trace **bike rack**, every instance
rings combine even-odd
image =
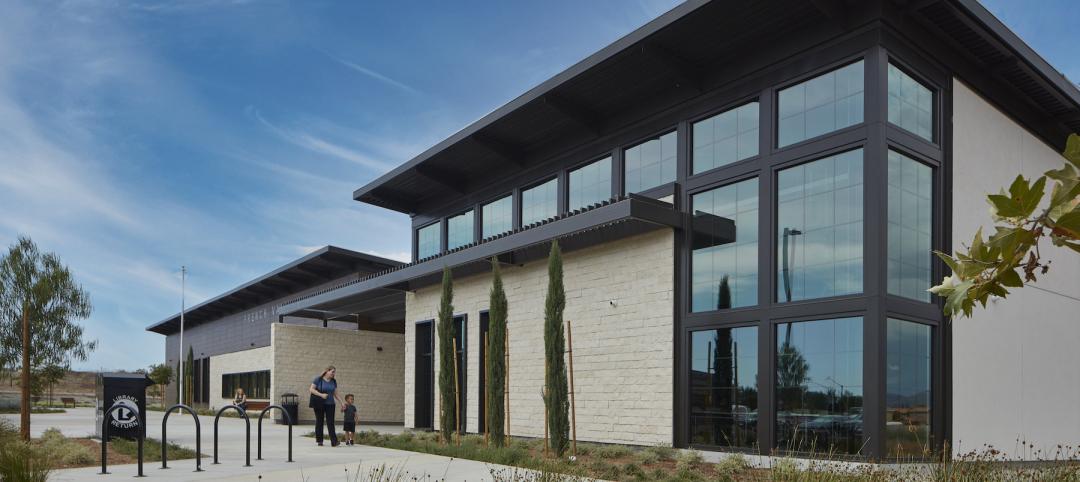
[[[102,468],[101,475],[110,474],[107,470],[107,451],[109,418],[114,411],[123,408],[134,409],[136,418],[139,420],[140,426],[139,434],[137,440],[138,477],[144,477],[143,468],[143,452],[145,433],[145,427],[141,426],[142,419],[137,407],[119,403],[114,403],[109,409],[105,411],[102,424],[101,459]]]
[[[283,407],[279,405],[269,405],[260,412],[257,425],[257,460],[263,460],[261,456],[262,439],[261,438],[262,432],[261,428],[264,416],[271,410],[276,408],[276,409],[280,410],[285,419],[288,426],[288,458],[287,462],[293,462],[292,455],[292,428],[293,422],[287,410]]]
[[[183,410],[191,414],[194,419],[196,430],[196,472],[204,471],[201,468],[201,428],[199,419],[197,413],[189,406],[182,404],[176,404],[168,409],[164,415],[162,423],[161,457],[162,465],[161,469],[168,469],[167,462],[167,421],[171,413],[179,410]]]
[[[218,457],[218,423],[221,416],[226,410],[233,409],[237,411],[242,416],[245,421],[246,427],[246,462],[244,467],[251,467],[250,460],[250,421],[244,409],[236,405],[229,404],[222,407],[216,414],[214,421],[214,459],[213,464],[219,464]]]

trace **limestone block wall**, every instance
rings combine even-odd
[[[217,409],[224,405],[232,403],[232,395],[222,397],[222,375],[227,374],[266,370],[270,370],[273,374],[273,350],[271,346],[263,347],[229,353],[210,357],[210,401],[209,405],[211,409]],[[246,389],[246,393],[251,397],[251,390]]]
[[[312,380],[330,364],[336,367],[340,395],[354,393],[362,422],[391,423],[402,423],[404,408],[404,334],[304,326],[278,323],[272,329],[273,366],[271,390],[276,402],[283,393],[297,393],[300,397],[300,421],[314,421],[314,412],[308,406],[308,389]]]
[[[1080,317],[1080,256],[1044,241],[1041,246],[1042,262],[1052,261],[1050,271],[1035,284],[1016,290],[1006,299],[993,299],[985,309],[976,309],[973,318],[952,321],[953,437],[954,454],[978,449],[987,443],[1017,459],[1032,458],[1034,450],[1041,450],[1044,456],[1055,452],[1057,444],[1080,446],[1080,372],[1075,368],[1080,365]],[[980,225],[984,233],[993,231],[985,196],[1009,185],[1017,173],[1033,179],[1049,169],[1059,169],[1064,160],[1061,155],[959,81],[953,83],[953,139],[952,246],[957,249],[969,243]],[[1034,447],[1022,448],[1017,441],[1025,441]]]
[[[565,318],[572,322],[576,392],[577,433],[579,440],[650,445],[672,443],[673,389],[674,231],[665,229],[564,254]],[[545,259],[519,267],[503,267],[503,278],[509,304],[510,398],[511,435],[542,437],[544,409],[540,394],[544,376],[543,314],[548,279]],[[454,312],[467,315],[466,344],[467,399],[466,420],[468,432],[478,430],[478,409],[483,400],[479,388],[480,312],[488,310],[491,275],[478,275],[454,281]],[[441,288],[433,285],[406,296],[405,425],[414,425],[415,323],[436,318]],[[438,425],[438,393],[435,394],[436,425]]]

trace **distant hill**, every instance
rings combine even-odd
[[[53,402],[59,405],[61,397],[70,397],[82,402],[89,402],[94,400],[96,379],[97,372],[87,371],[71,371],[57,384],[53,386]],[[0,378],[0,399],[18,399],[20,388],[18,381],[19,372],[4,372]],[[45,393],[42,399],[47,399],[49,393]]]

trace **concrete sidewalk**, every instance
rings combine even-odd
[[[203,472],[194,472],[195,459],[168,461],[169,469],[162,470],[160,462],[144,464],[144,474],[150,478],[164,480],[241,480],[260,481],[353,480],[358,470],[364,476],[373,468],[381,466],[408,473],[404,480],[421,480],[474,481],[491,480],[491,470],[502,471],[512,468],[473,461],[367,446],[316,446],[314,440],[302,436],[314,429],[310,424],[293,427],[293,463],[287,463],[287,427],[273,422],[268,415],[263,424],[263,460],[257,460],[257,420],[251,420],[251,467],[245,467],[245,424],[243,419],[221,417],[219,431],[219,465],[213,465],[213,417],[200,417],[202,433]],[[94,409],[77,407],[62,414],[36,414],[32,416],[31,427],[34,438],[50,427],[58,428],[68,437],[86,437],[94,434]],[[127,465],[109,466],[110,476],[99,475],[100,467],[61,470],[54,472],[50,480],[59,481],[126,479],[137,474],[137,466]],[[167,429],[168,441],[195,449],[195,426],[189,414],[177,412],[170,415]],[[149,411],[147,437],[161,439],[162,412]],[[374,426],[361,428],[396,433],[403,431],[400,426]],[[17,424],[19,415],[2,415]]]

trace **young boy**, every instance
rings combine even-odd
[[[345,436],[345,441],[346,445],[354,445],[355,427],[358,420],[357,408],[354,404],[354,398],[353,394],[347,394],[344,399],[345,403],[343,409],[344,413],[343,420],[343,429]]]

